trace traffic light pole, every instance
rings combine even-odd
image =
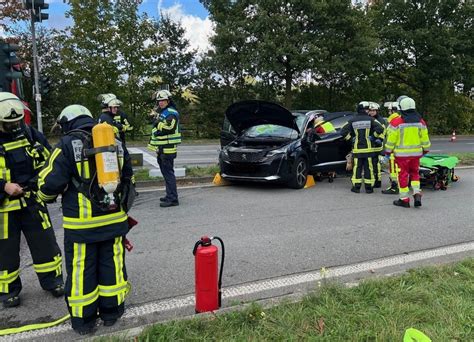
[[[32,40],[33,56],[34,78],[34,89],[36,105],[37,119],[38,130],[42,133],[43,131],[42,119],[41,106],[41,95],[39,87],[39,73],[38,64],[39,66],[38,60],[36,40],[34,14],[35,8],[31,9],[30,10],[31,26]]]

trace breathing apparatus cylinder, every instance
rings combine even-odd
[[[95,155],[96,166],[97,170],[97,178],[99,186],[107,193],[106,199],[109,203],[109,207],[115,205],[113,193],[115,192],[120,181],[119,164],[116,149],[115,137],[113,127],[106,123],[101,123],[96,125],[92,129],[93,148],[99,151]]]

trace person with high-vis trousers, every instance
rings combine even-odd
[[[22,283],[20,275],[20,246],[21,232],[25,236],[33,261],[33,268],[38,277],[41,287],[56,297],[62,297],[64,293],[61,252],[57,243],[47,208],[44,203],[37,196],[37,190],[36,183],[38,175],[50,154],[51,148],[44,135],[33,128],[22,123],[26,107],[16,95],[6,92],[0,92],[0,300],[6,309],[20,305],[20,293],[22,289]]]
[[[375,172],[372,159],[379,156],[379,149],[382,143],[380,139],[383,135],[384,129],[380,123],[372,117],[368,115],[369,105],[368,101],[361,101],[357,107],[357,114],[348,121],[341,129],[341,134],[344,139],[352,141],[352,152],[354,160],[353,174],[351,179],[352,183],[351,191],[355,193],[360,193],[362,182],[365,184],[365,193],[373,193],[373,188],[375,181]],[[379,144],[376,140],[380,140]]]
[[[388,164],[390,186],[382,191],[382,194],[394,195],[399,194],[398,177],[399,168],[395,162],[395,158],[393,152],[389,156],[385,156],[385,159]],[[397,101],[388,103],[388,113],[389,115],[387,119],[387,129],[393,119],[400,117],[399,113],[400,109],[398,99]]]
[[[179,126],[179,114],[171,98],[171,93],[166,90],[160,90],[155,95],[157,103],[157,108],[158,112],[154,121],[148,148],[157,153],[157,160],[162,174],[165,181],[166,193],[165,197],[160,198],[160,207],[170,207],[179,205],[176,181],[174,170],[174,160],[177,154],[177,145],[181,143],[181,134]]]
[[[428,152],[431,145],[428,133],[427,125],[420,115],[416,110],[416,103],[412,98],[406,97],[400,101],[399,105],[401,113],[400,117],[396,118],[391,121],[387,131],[387,141],[385,145],[386,154],[394,154],[396,163],[399,168],[399,173],[398,177],[399,185],[399,199],[393,202],[394,205],[406,208],[410,208],[409,186],[410,184],[413,191],[414,203],[414,207],[422,207],[421,199],[422,195],[420,185],[420,181],[419,170],[421,157]]]
[[[53,150],[45,166],[39,175],[38,186],[38,197],[47,202],[53,202],[61,193],[64,234],[64,247],[67,275],[66,288],[66,301],[71,318],[72,328],[81,335],[93,332],[98,318],[102,319],[105,326],[114,325],[124,312],[124,301],[130,289],[125,264],[125,236],[129,230],[127,207],[123,199],[127,198],[126,189],[130,189],[133,173],[130,157],[125,147],[118,140],[115,146],[115,151],[107,156],[108,160],[116,156],[116,164],[104,161],[104,164],[98,164],[93,153],[93,138],[91,132],[96,123],[88,109],[80,105],[70,105],[63,109],[56,121],[64,135]],[[98,174],[100,165],[104,169],[106,162],[108,169],[116,168],[120,175],[120,183],[113,195],[113,202],[98,182]]]

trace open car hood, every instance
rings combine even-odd
[[[275,103],[271,102],[256,100],[248,100],[234,103],[228,107],[225,114],[230,123],[239,135],[244,130],[250,127],[262,124],[271,124],[283,126],[294,129],[299,132],[299,130],[296,124],[294,115],[287,109]]]

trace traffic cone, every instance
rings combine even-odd
[[[220,174],[221,173],[216,173],[216,174],[213,180],[213,184],[217,186],[228,185],[230,184],[222,178]]]
[[[456,133],[454,129],[450,140],[451,142],[455,142],[456,140]]]
[[[308,175],[307,178],[306,183],[304,187],[306,190],[306,188],[310,188],[314,186],[315,186],[315,181],[313,175]]]

